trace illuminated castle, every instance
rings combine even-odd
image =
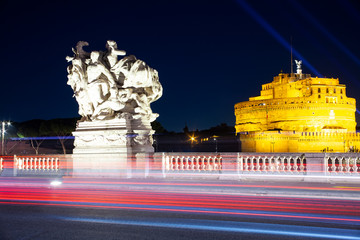
[[[360,134],[355,133],[356,127],[355,115],[356,107],[356,103],[354,98],[348,98],[346,95],[346,86],[339,83],[339,79],[311,77],[310,74],[302,74],[301,67],[301,61],[296,61],[298,66],[297,73],[286,74],[281,72],[271,83],[263,84],[260,96],[252,97],[248,101],[235,104],[236,127],[236,132],[240,137],[242,151],[247,152],[322,152],[326,151],[341,152],[357,151],[360,147]]]

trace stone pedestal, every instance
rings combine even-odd
[[[75,138],[74,143],[75,147],[73,151],[73,176],[104,177],[134,177],[134,174],[146,177],[146,168],[137,169],[139,165],[146,166],[146,160],[143,154],[150,155],[154,152],[152,135],[154,132],[152,129],[149,121],[137,120],[125,117],[117,119],[100,121],[84,122],[78,122],[76,130],[73,134]]]

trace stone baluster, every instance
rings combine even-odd
[[[18,169],[21,170],[23,169],[23,158],[19,158],[15,157],[16,161],[18,165],[17,166]]]
[[[59,158],[56,158],[56,170],[57,172],[60,168],[60,162]]]
[[[26,158],[24,161],[24,168],[22,169],[27,170],[28,170],[29,166],[29,158]]]
[[[273,165],[273,172],[279,173],[279,165],[278,158],[275,158],[273,155],[271,158],[271,161]]]
[[[181,158],[182,157],[178,156],[177,155],[175,163],[176,165],[175,170],[179,171],[181,167]]]
[[[207,161],[206,169],[207,171],[211,171],[211,159],[212,161],[211,157],[206,157]]]
[[[202,158],[202,169],[200,170],[204,171],[206,168],[206,160],[205,156],[203,157]]]
[[[171,170],[174,171],[176,170],[176,160],[177,162],[176,157],[171,157]]]
[[[173,157],[170,157],[169,161],[170,159],[170,170],[174,171],[176,166],[175,167],[176,158],[172,156]]]
[[[280,171],[281,173],[285,173],[285,169],[286,171],[285,166],[286,168],[285,163],[285,159],[287,158],[283,157],[279,157],[280,165]]]
[[[214,162],[213,164],[214,158],[210,157],[208,159],[208,169],[209,171],[213,171],[213,170]]]
[[[30,158],[30,170],[33,170],[33,166],[34,168],[33,163],[33,158]]]
[[[291,157],[286,157],[286,163],[287,161],[286,169],[288,173],[292,173],[291,168],[292,168],[291,163]]]
[[[179,169],[183,171],[184,170],[184,166],[186,158],[187,157],[182,156],[181,158],[180,156],[180,164]]]
[[[240,172],[244,171],[244,166],[243,168],[244,165],[244,161],[243,163],[244,159],[244,158],[239,156],[239,152],[237,155],[237,158],[238,168]]]
[[[331,172],[331,164],[328,163],[331,161],[330,157],[328,157],[326,158],[325,156],[324,161],[326,165],[326,167],[325,165],[327,173],[326,174],[332,173]]]
[[[350,174],[351,172],[350,161],[350,157],[348,158],[343,159],[346,161],[345,165],[345,169],[344,169],[347,174]]]
[[[45,156],[42,160],[42,170],[45,171],[46,169],[46,160]]]
[[[174,159],[173,163],[174,167],[174,171],[177,171],[178,169],[178,156],[175,156]]]
[[[337,173],[336,170],[336,159],[335,157],[332,159],[331,160],[332,163],[331,164],[331,172],[336,174]]]
[[[163,161],[162,161],[164,165],[165,164],[164,168],[165,166],[165,171],[169,171],[171,168],[170,169],[171,164],[170,161],[170,157],[166,155],[165,154],[164,152],[162,155]]]
[[[300,167],[299,168],[301,173],[304,173],[305,168],[304,163],[304,157],[300,157]]]
[[[41,160],[40,163],[39,168],[43,170],[44,171],[45,170],[45,166],[46,158],[44,157],[39,160]]]
[[[356,162],[356,158],[350,158],[349,156],[349,173],[355,173],[355,168],[354,167]]]
[[[257,160],[255,157],[251,157],[250,160],[250,162],[249,171],[252,172],[255,170],[256,170],[254,165],[256,164]]]
[[[51,158],[51,168],[50,166],[51,170],[54,170],[54,158]]]
[[[343,173],[344,168],[343,163],[344,158],[339,157],[340,159],[339,160],[338,169],[338,173]]]
[[[253,163],[253,169],[257,171],[257,172],[261,172],[262,168],[262,164],[263,164],[261,157],[254,157],[255,162],[254,160]]]
[[[50,158],[48,158],[50,157],[46,158],[46,170],[50,170]]]
[[[201,158],[198,156],[196,159],[196,169],[197,171],[201,171],[201,165],[200,167]]]
[[[246,171],[249,172],[251,171],[251,157],[248,157],[246,161]]]
[[[299,157],[295,156],[294,158],[293,156],[293,173],[296,174],[298,173],[298,165]]]
[[[42,169],[42,158],[40,158],[42,157],[38,158],[38,162],[37,167],[39,171]]]
[[[263,159],[263,164],[262,168],[264,173],[267,173],[271,166],[271,161],[270,163],[269,158],[265,157]]]
[[[190,168],[194,171],[198,170],[197,169],[196,166],[197,168],[197,163],[196,158],[197,160],[196,156],[193,156],[192,159],[192,168]]]
[[[219,159],[219,170],[222,170],[223,168],[223,159],[221,156]]]

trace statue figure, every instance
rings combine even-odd
[[[67,84],[71,86],[74,91],[74,95],[79,105],[79,113],[82,117],[82,121],[96,121],[120,118],[125,115],[130,116],[134,119],[141,119],[152,122],[158,117],[158,114],[154,114],[150,108],[150,104],[160,98],[162,94],[162,87],[159,81],[158,72],[150,67],[144,62],[131,55],[118,60],[118,56],[124,56],[126,52],[118,49],[115,41],[109,40],[106,45],[107,51],[103,52],[95,51],[89,53],[83,50],[83,47],[89,45],[87,42],[81,41],[76,45],[76,50],[72,49],[74,53],[74,57],[66,57],[67,60],[73,64],[68,67],[68,80]]]
[[[301,63],[302,65],[302,60],[295,60],[295,62],[297,66],[297,74],[302,74]]]
[[[125,104],[121,104],[117,97],[118,92],[116,84],[113,76],[103,63],[100,62],[100,53],[96,51],[92,51],[90,57],[91,60],[87,67],[88,87],[88,95],[91,96],[91,100],[94,108],[94,111],[91,117],[92,120],[99,119],[111,118],[114,114],[115,111],[119,111]]]
[[[115,41],[109,40],[108,39],[106,46],[106,47],[108,50],[107,56],[106,57],[110,67],[111,69],[118,61],[118,56],[122,56],[126,55],[126,52],[123,50],[118,50],[117,48],[117,44]]]

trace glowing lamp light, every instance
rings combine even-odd
[[[63,183],[61,181],[55,180],[53,181],[51,181],[50,185],[55,187],[58,186],[59,186]]]

